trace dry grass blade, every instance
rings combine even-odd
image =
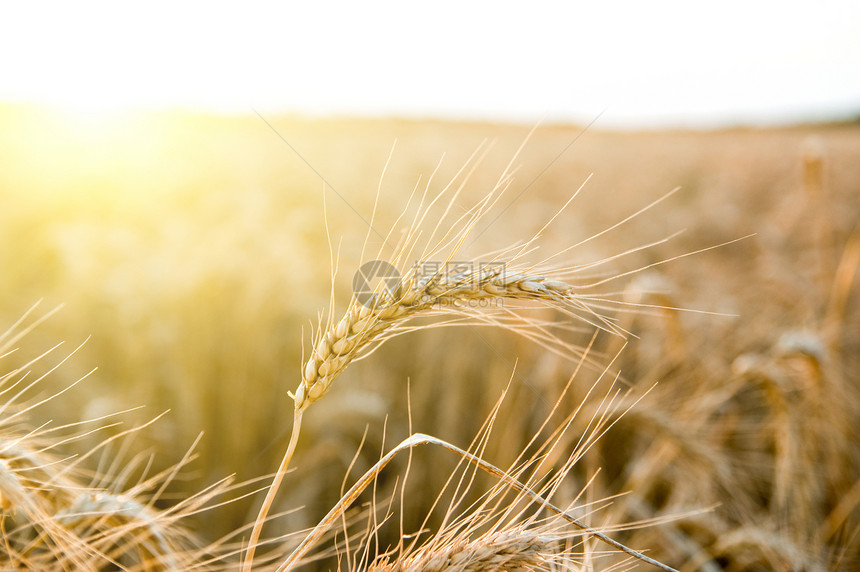
[[[119,442],[121,451],[134,435],[157,419],[114,433],[80,455],[65,455],[61,452],[71,444],[84,442],[95,434],[117,429],[122,421],[112,419],[129,412],[109,414],[95,419],[52,428],[48,422],[34,429],[27,428],[28,417],[38,408],[77,385],[82,379],[38,399],[29,398],[30,392],[60,366],[47,366],[47,372],[26,383],[30,369],[51,352],[46,352],[0,377],[0,395],[11,394],[0,406],[0,524],[0,565],[3,569],[66,570],[104,570],[117,569],[146,571],[219,570],[224,558],[218,545],[208,546],[186,527],[187,518],[212,506],[214,500],[231,490],[231,479],[225,479],[167,508],[157,508],[167,485],[192,458],[191,451],[176,465],[156,474],[149,474],[144,454],[126,462],[111,447]],[[0,345],[7,349],[45,319],[43,315],[27,326],[22,326],[35,307],[0,337]],[[101,457],[110,467],[105,473],[87,468],[87,461]],[[127,485],[132,476],[137,474],[135,484]],[[59,359],[59,365],[68,360],[67,356]]]

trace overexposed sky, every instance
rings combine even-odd
[[[774,123],[856,116],[860,111],[860,3],[856,0],[813,2],[763,2],[731,0],[718,3],[660,0],[599,2],[344,2],[142,3],[134,5],[116,2],[41,3],[9,2],[0,6],[0,101],[38,101],[91,110],[137,107],[181,107],[232,113],[287,112],[419,116],[532,121],[543,119],[588,122],[601,113],[600,126],[717,125],[731,123]]]

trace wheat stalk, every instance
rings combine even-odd
[[[584,310],[598,315],[574,295],[572,287],[566,283],[537,274],[515,273],[509,275],[502,271],[479,271],[454,274],[439,274],[419,279],[413,270],[398,283],[385,289],[380,289],[363,304],[354,297],[343,317],[318,335],[311,355],[302,371],[302,379],[293,397],[295,404],[292,434],[287,452],[268,492],[251,535],[244,571],[250,571],[255,546],[259,540],[264,522],[296,447],[303,412],[312,404],[320,399],[330,390],[336,378],[354,361],[367,354],[369,350],[393,336],[410,331],[407,322],[421,315],[436,314],[463,315],[462,302],[492,300],[529,300],[556,308],[568,314],[575,314]],[[611,321],[601,318],[607,329],[612,327]]]

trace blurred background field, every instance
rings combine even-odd
[[[339,308],[346,303],[377,193],[381,199],[374,225],[386,230],[401,212],[413,188],[441,190],[477,149],[484,155],[454,206],[465,209],[487,193],[513,158],[516,178],[469,255],[476,256],[532,236],[590,177],[581,194],[548,230],[541,244],[550,253],[600,232],[674,189],[681,190],[633,221],[571,253],[570,263],[594,262],[685,229],[676,239],[605,265],[607,274],[617,274],[754,233],[754,237],[611,282],[606,291],[623,291],[630,300],[655,283],[662,294],[641,301],[716,313],[658,312],[621,318],[635,335],[613,366],[638,393],[660,384],[606,436],[570,478],[572,496],[599,465],[603,468],[588,493],[595,498],[632,491],[596,517],[615,524],[711,507],[711,513],[627,534],[626,539],[677,566],[741,569],[860,568],[860,368],[860,308],[855,280],[860,246],[860,125],[855,123],[701,131],[607,131],[563,124],[529,125],[382,119],[311,119],[287,116],[221,116],[175,112],[88,114],[11,104],[0,106],[0,323],[10,325],[35,302],[63,308],[19,343],[21,350],[1,362],[8,370],[59,342],[86,345],[27,397],[60,391],[97,365],[98,370],[78,387],[40,408],[32,423],[70,423],[145,404],[127,416],[130,423],[171,411],[139,437],[134,446],[153,453],[155,469],[177,463],[200,432],[199,457],[163,500],[181,498],[230,473],[247,480],[274,471],[287,441],[292,402],[286,393],[298,385],[303,343],[329,303],[331,260],[326,228],[339,259],[334,288]],[[510,378],[512,386],[486,457],[504,467],[521,450],[576,365],[502,331],[428,330],[394,341],[350,368],[325,400],[308,413],[301,446],[277,508],[305,508],[280,520],[275,530],[292,531],[311,525],[340,497],[341,482],[367,428],[367,441],[353,473],[364,471],[383,451],[383,425],[389,447],[409,433],[406,399],[411,394],[411,427],[466,447]],[[409,514],[419,524],[454,462],[431,450],[412,461],[423,468],[413,475]],[[259,495],[233,503],[195,521],[198,534],[212,540],[253,520]],[[618,339],[602,334],[595,340],[596,361],[607,364],[621,347]],[[588,370],[575,380],[571,409],[599,372]],[[33,367],[47,369],[57,360],[51,356]],[[370,252],[380,246],[371,233]]]

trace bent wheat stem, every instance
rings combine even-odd
[[[276,572],[284,572],[293,568],[308,551],[336,521],[342,512],[369,486],[382,470],[399,452],[426,444],[436,445],[454,453],[484,471],[494,476],[504,483],[588,534],[632,557],[669,572],[679,572],[673,568],[649,557],[615,540],[581,521],[567,511],[557,507],[547,499],[506,472],[476,455],[438,438],[425,434],[417,433],[403,441],[384,456],[360,478],[310,533],[279,568]]]

